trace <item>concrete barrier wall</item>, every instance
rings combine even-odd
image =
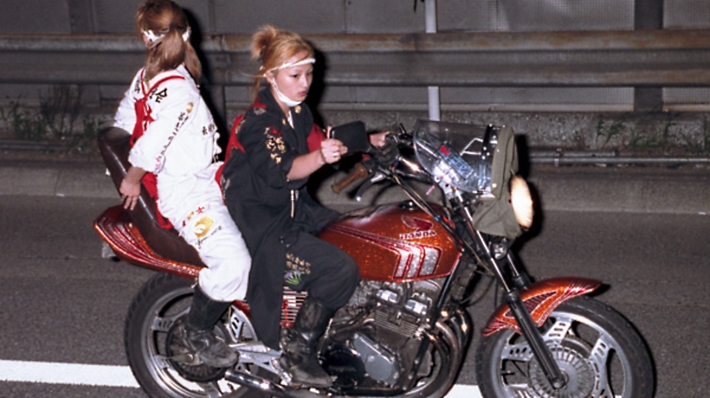
[[[440,31],[542,31],[605,30],[630,30],[640,27],[679,29],[710,29],[710,9],[706,0],[586,0],[582,2],[573,0],[540,1],[518,0],[439,0],[437,7],[437,24]],[[424,1],[399,0],[175,0],[190,12],[205,34],[250,33],[259,25],[267,22],[304,33],[409,33],[425,31]],[[0,0],[0,33],[80,34],[89,33],[133,33],[132,18],[139,0]]]
[[[593,148],[627,122],[626,112],[680,111],[685,114],[672,117],[674,128],[691,132],[692,140],[707,140],[706,113],[710,108],[710,8],[705,0],[603,0],[539,2],[524,0],[439,0],[437,8],[437,34],[425,35],[425,5],[424,1],[395,0],[177,0],[192,17],[198,43],[204,53],[210,80],[204,83],[224,120],[229,120],[248,103],[248,75],[252,71],[247,52],[249,35],[261,24],[270,23],[305,34],[322,52],[324,85],[313,92],[326,122],[335,124],[358,117],[374,127],[427,116],[428,86],[439,86],[443,119],[512,124],[532,135],[532,142]],[[142,48],[134,33],[133,16],[139,0],[0,0],[0,7],[8,12],[0,13],[0,106],[17,100],[37,107],[57,84],[80,86],[84,106],[99,113],[110,113],[135,70],[143,63]],[[662,130],[665,118],[653,130]]]

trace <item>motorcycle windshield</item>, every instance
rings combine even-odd
[[[481,194],[485,196],[491,195],[491,167],[495,143],[491,141],[492,126],[440,122],[427,120],[418,120],[414,127],[413,136],[414,147],[418,162],[439,183],[447,184],[466,192]]]

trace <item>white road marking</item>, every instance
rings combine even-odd
[[[0,381],[9,382],[22,382],[100,386],[134,388],[140,388],[128,366],[97,365],[64,363],[0,360]],[[445,398],[482,398],[478,387],[473,385],[455,385]]]
[[[68,363],[36,362],[0,360],[0,381],[63,384],[90,385],[95,386],[124,387],[138,388],[139,386],[128,366],[93,365]]]
[[[483,398],[478,387],[474,385],[464,385],[456,384],[450,391],[445,398]]]

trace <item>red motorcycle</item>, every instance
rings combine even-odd
[[[251,324],[248,302],[235,302],[214,331],[239,353],[239,362],[229,370],[189,365],[174,336],[174,322],[188,312],[194,280],[202,264],[194,251],[173,231],[162,229],[156,221],[154,201],[144,192],[136,209],[130,212],[118,206],[107,209],[95,222],[95,228],[120,260],[159,271],[144,285],[131,304],[125,326],[125,343],[128,362],[141,387],[152,397],[276,396],[281,397],[382,396],[399,397],[443,397],[455,384],[471,340],[473,327],[466,308],[474,303],[474,288],[489,276],[501,289],[504,302],[486,322],[476,350],[476,378],[483,397],[599,397],[652,398],[656,381],[649,353],[639,333],[615,310],[587,296],[601,285],[600,281],[578,278],[554,278],[533,283],[510,252],[511,243],[532,223],[532,203],[526,182],[517,175],[517,152],[511,128],[447,123],[420,120],[410,134],[404,130],[388,135],[388,144],[382,149],[371,148],[348,176],[333,187],[336,192],[362,180],[357,196],[375,183],[387,181],[403,189],[409,199],[398,203],[368,207],[344,214],[321,232],[320,237],[340,247],[351,255],[360,266],[362,281],[348,303],[337,312],[319,345],[319,360],[335,382],[331,388],[318,389],[292,384],[290,374],[278,364],[279,352],[260,344]],[[111,127],[100,134],[99,144],[116,187],[127,170],[128,133]],[[306,294],[283,288],[282,327],[291,326]]]

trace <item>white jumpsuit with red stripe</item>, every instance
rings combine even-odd
[[[224,203],[220,188],[215,179],[215,174],[221,164],[213,160],[221,150],[216,142],[219,136],[211,114],[188,71],[182,65],[176,69],[158,74],[148,84],[142,83],[143,69],[137,73],[130,88],[126,92],[116,112],[114,125],[130,132],[137,128],[142,129],[142,134],[135,143],[129,154],[129,162],[134,166],[155,174],[157,178],[158,208],[186,241],[196,249],[207,267],[201,270],[199,276],[200,287],[211,298],[218,301],[243,300],[246,294],[251,259],[241,234],[232,219]],[[137,116],[136,104],[147,95],[142,126],[136,126]]]

